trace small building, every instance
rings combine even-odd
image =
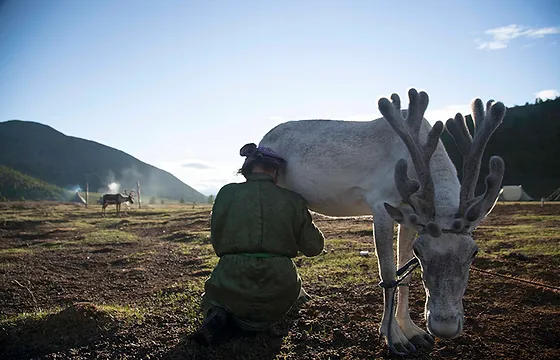
[[[85,206],[86,202],[85,199],[78,193],[80,192],[76,192],[75,196],[74,197],[71,201],[71,202],[75,203],[84,204]]]
[[[535,200],[530,196],[523,190],[522,185],[510,185],[508,186],[503,186],[501,194],[498,199],[501,201],[530,201]]]

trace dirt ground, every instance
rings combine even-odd
[[[188,335],[201,321],[198,300],[215,261],[208,240],[210,208],[131,209],[125,217],[101,219],[98,209],[82,209],[73,205],[42,205],[0,206],[0,359],[366,359],[389,358],[385,344],[377,337],[382,311],[382,300],[371,233],[371,218],[332,219],[316,216],[316,223],[327,237],[326,252],[340,261],[326,268],[324,276],[312,269],[319,264],[296,258],[307,291],[313,296],[313,301],[295,306],[281,324],[286,336],[276,339],[261,334],[236,338],[213,349],[202,347],[189,340]],[[502,277],[492,276],[473,269],[464,299],[465,321],[463,334],[455,340],[437,340],[433,350],[421,350],[405,358],[419,359],[560,359],[560,291]],[[560,287],[560,204],[519,204],[497,205],[474,235],[482,251],[473,264],[477,269]],[[424,290],[417,274],[411,284],[411,314],[417,324],[423,328]],[[359,257],[359,250],[370,250],[370,258]],[[353,270],[344,261],[352,264],[359,260],[359,270]],[[359,275],[350,280],[345,277],[350,270]],[[519,231],[526,231],[530,236],[519,236]]]

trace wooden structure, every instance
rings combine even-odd
[[[141,209],[141,196],[140,187],[140,183],[141,182],[137,181],[137,189],[138,205],[139,209]]]

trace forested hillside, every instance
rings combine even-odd
[[[560,187],[560,97],[554,100],[539,101],[535,104],[530,104],[508,108],[505,119],[488,144],[483,160],[481,180],[478,191],[484,191],[483,180],[488,172],[488,161],[491,156],[498,155],[504,159],[506,168],[503,185],[522,185],[526,192],[535,199],[548,196],[555,190]],[[442,139],[450,156],[461,174],[462,158],[449,134],[444,132]],[[472,127],[472,120],[469,115],[466,122]]]
[[[18,201],[25,200],[40,200],[63,201],[68,201],[70,198],[70,192],[56,186],[44,182],[4,166],[0,165],[0,201],[9,200],[14,200]]]

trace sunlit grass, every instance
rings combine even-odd
[[[377,262],[374,252],[369,252],[367,256],[361,256],[360,252],[365,246],[360,242],[355,240],[338,239],[327,241],[327,251],[316,257],[310,257],[300,256],[294,260],[298,266],[298,270],[303,279],[309,281],[333,281],[343,285],[361,283],[371,278],[375,273]]]
[[[560,222],[560,215],[544,215],[522,214],[513,214],[512,218],[519,221],[519,222],[526,221],[538,222],[549,221],[555,221]]]
[[[195,258],[201,261],[201,267],[206,268],[212,268],[216,266],[219,260],[215,253],[211,244],[202,244],[197,241],[187,243],[180,243],[180,249],[182,253],[190,257]]]
[[[60,311],[59,307],[50,309],[30,312],[23,312],[13,315],[0,315],[0,327],[5,326],[12,326],[19,322],[28,321],[40,321],[44,319],[49,315],[55,314]]]
[[[61,226],[61,224],[51,224],[47,221],[43,224],[41,228],[45,228],[57,231],[68,231],[89,230],[93,230],[95,227],[95,225],[89,222],[82,220],[75,220],[70,222],[65,226]]]
[[[146,251],[136,252],[123,258],[127,263],[135,263],[143,261],[155,254],[157,252],[154,250],[148,250],[150,251]]]
[[[205,278],[195,278],[185,284],[180,285],[176,284],[166,289],[157,291],[154,295],[149,298],[142,304],[145,311],[152,315],[169,315],[171,312],[176,315],[189,320],[185,326],[183,331],[187,333],[194,331],[203,318],[201,310],[201,297],[203,292]]]
[[[479,247],[486,253],[503,253],[520,252],[527,255],[560,255],[560,235],[557,228],[551,227],[542,227],[537,224],[524,224],[505,226],[481,226],[478,230],[478,238]],[[558,217],[550,216],[555,219],[560,218],[560,214]]]
[[[77,247],[85,245],[92,246],[98,245],[119,244],[124,244],[138,241],[137,235],[128,232],[117,230],[106,230],[94,230],[81,235],[64,239],[52,240],[46,241],[30,246],[31,251],[38,248],[51,251],[56,250],[65,249],[69,247]]]
[[[132,242],[137,241],[138,237],[134,234],[128,232],[117,230],[95,230],[97,231],[86,233],[82,242],[85,244],[91,245],[108,244],[112,244]]]
[[[19,248],[14,248],[0,249],[0,255],[19,255],[23,254],[32,253],[34,250],[30,247],[17,247]]]
[[[101,314],[103,314],[116,321],[127,324],[141,322],[144,318],[144,310],[138,307],[126,305],[108,304],[103,304],[99,305],[93,304],[88,304],[89,308]],[[55,316],[61,314],[65,309],[58,307],[54,307],[49,309],[30,312],[24,312],[13,315],[8,315],[0,316],[0,327],[5,326],[17,326],[18,323],[29,322],[43,322],[49,317]]]
[[[101,305],[96,305],[96,308],[106,313],[114,319],[123,322],[127,323],[136,322],[141,322],[144,318],[144,309],[138,308],[139,307],[117,305],[113,304],[112,305],[105,304]]]

